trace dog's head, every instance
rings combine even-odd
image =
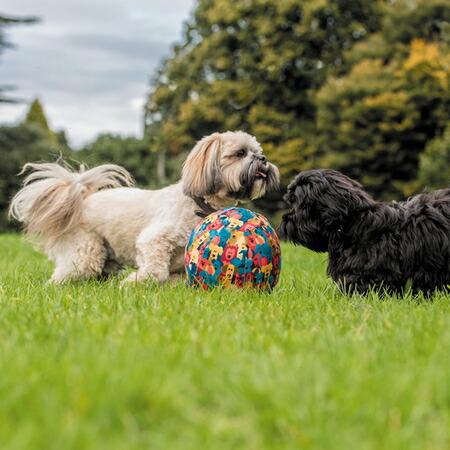
[[[279,182],[279,171],[273,164],[268,162],[266,158],[262,153],[262,148],[253,136],[241,131],[233,132],[215,133],[200,140],[192,150],[184,163],[181,180],[185,194],[192,198],[214,197],[220,203],[227,203],[231,201],[245,201],[261,197],[265,192],[278,186]]]
[[[277,231],[281,238],[306,247],[318,252],[327,252],[330,235],[339,231],[357,212],[374,204],[374,200],[365,192],[360,184],[339,172],[329,169],[317,169],[299,173],[290,184],[284,197],[285,201],[293,208],[283,216],[281,223]]]

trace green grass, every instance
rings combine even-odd
[[[439,293],[432,300],[416,297],[343,296],[325,274],[325,256],[284,244],[282,279],[272,295],[218,290],[211,292],[192,290],[181,283],[170,286],[137,286],[120,289],[119,280],[47,286],[53,266],[16,235],[1,235],[0,240],[0,400],[0,448],[11,449],[320,449],[450,449],[450,297]]]

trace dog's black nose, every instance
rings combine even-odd
[[[263,155],[256,155],[256,156],[261,162],[265,163],[267,162],[267,158]]]

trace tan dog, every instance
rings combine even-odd
[[[55,163],[29,163],[23,168],[33,170],[25,179],[24,186],[11,201],[10,216],[24,223],[27,235],[40,243],[40,248],[56,265],[51,281],[58,283],[68,279],[81,280],[108,275],[126,266],[138,269],[126,278],[126,282],[154,280],[163,284],[171,274],[183,272],[184,248],[192,229],[201,217],[219,209],[260,197],[269,189],[276,187],[279,182],[279,170],[263,156],[261,147],[254,137],[240,131],[211,134],[198,142],[185,161],[180,182],[159,190],[145,190],[121,185],[132,186],[132,180],[127,171],[120,166],[104,165],[85,171],[76,172]]]

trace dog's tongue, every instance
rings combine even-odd
[[[266,178],[267,176],[266,174],[260,171],[259,171],[255,173],[257,174],[255,175],[257,175],[263,178]]]

